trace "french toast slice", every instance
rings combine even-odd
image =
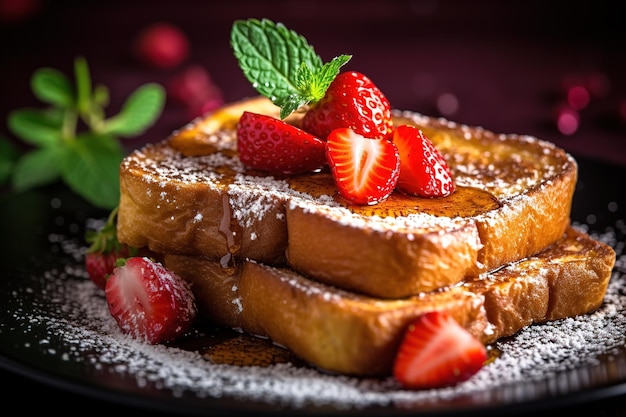
[[[571,156],[551,143],[525,136],[496,134],[477,127],[470,127],[409,112],[394,112],[394,124],[412,124],[422,129],[449,162],[458,190],[448,197],[430,199],[407,196],[395,191],[387,200],[372,206],[349,205],[338,196],[330,174],[326,171],[282,178],[244,168],[237,156],[235,128],[240,115],[245,110],[278,117],[278,108],[265,98],[254,97],[230,105],[193,121],[161,142],[138,149],[125,158],[120,168],[121,196],[118,217],[118,238],[120,242],[162,253],[209,257],[227,267],[236,259],[252,259],[264,264],[279,265],[287,262],[292,269],[327,284],[380,298],[399,298],[448,286],[502,265],[537,253],[558,239],[569,225],[571,203],[577,178],[577,164]],[[301,114],[292,114],[288,121],[296,126],[300,123]]]
[[[311,280],[289,268],[278,268],[251,261],[238,261],[232,269],[225,270],[219,262],[202,257],[165,255],[164,264],[191,283],[201,314],[215,324],[240,330],[250,334],[266,337],[285,347],[310,364],[326,371],[359,376],[381,376],[390,375],[394,358],[403,334],[410,322],[423,313],[434,310],[447,311],[466,329],[486,344],[511,335],[528,325],[584,314],[601,306],[615,260],[615,253],[611,247],[592,238],[584,232],[570,227],[559,240],[537,255],[523,259],[449,287],[398,300],[380,299],[347,291]]]

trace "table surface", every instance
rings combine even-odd
[[[611,164],[626,165],[626,113],[626,84],[625,27],[612,1],[596,1],[585,4],[563,1],[488,2],[440,1],[435,0],[338,2],[334,1],[238,1],[235,8],[227,2],[112,0],[101,2],[30,0],[41,8],[21,19],[7,20],[5,5],[17,2],[0,0],[0,92],[0,119],[5,120],[12,109],[41,105],[29,89],[30,76],[38,68],[46,66],[71,74],[74,57],[81,55],[88,59],[94,83],[106,85],[111,93],[110,111],[118,110],[124,98],[140,85],[152,81],[166,85],[186,68],[197,65],[205,69],[228,102],[256,94],[237,66],[229,45],[230,28],[234,19],[252,17],[278,20],[305,36],[325,61],[343,52],[354,55],[346,68],[367,74],[388,97],[393,107],[446,117],[459,123],[480,126],[499,133],[526,134],[549,140],[576,155],[588,156]],[[178,67],[166,70],[149,67],[137,60],[130,46],[140,30],[155,22],[169,22],[179,27],[188,37],[191,48],[187,60]],[[12,373],[0,372],[6,398],[16,402],[23,411],[37,408],[37,402],[17,400],[19,392],[45,398],[50,409],[121,411],[123,407],[59,390]],[[579,111],[579,129],[569,136],[557,130],[555,112],[566,97],[565,85],[573,79],[599,84],[587,107]],[[130,147],[161,139],[190,120],[188,109],[169,98],[162,116],[144,135],[126,143]],[[626,395],[558,410],[583,413],[588,416],[625,416]],[[448,113],[436,103],[444,95],[455,98],[458,108]],[[5,123],[1,123],[0,136],[11,137]]]

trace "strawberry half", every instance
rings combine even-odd
[[[374,83],[366,76],[358,72],[351,71],[338,74],[329,86],[323,98],[311,106],[303,118],[302,125],[303,129],[324,140],[333,129],[345,127],[350,128],[355,132],[366,137],[381,139],[390,137],[393,128],[389,101]]]
[[[437,388],[454,385],[468,379],[480,370],[487,359],[487,350],[483,344],[451,317],[447,312],[433,311],[424,314],[409,326],[402,341],[394,362],[393,375],[405,388],[416,389],[426,389]]]
[[[276,118],[246,111],[242,114],[237,127],[237,144],[239,156],[242,163],[247,166],[274,174],[292,175],[314,171],[320,169],[326,165],[324,150],[324,142],[318,138],[296,127]]]
[[[367,138],[355,132],[349,128],[339,128],[334,130],[328,135],[326,143],[326,155],[329,166],[340,195],[351,203],[361,205],[375,204],[387,198],[393,191],[398,181],[400,169],[400,161],[397,149],[394,144],[387,140]]]
[[[393,136],[393,141],[399,151],[401,163],[398,188],[408,194],[424,197],[440,197],[448,195],[455,191],[455,184],[447,162],[429,139],[424,136],[421,130],[411,125],[396,126]]]
[[[167,269],[161,264],[146,257],[132,257],[125,260],[124,265],[117,266],[107,281],[105,290],[106,300],[111,314],[124,333],[153,344],[171,341],[188,331],[198,312],[193,294],[188,283],[180,277]]]

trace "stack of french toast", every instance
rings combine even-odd
[[[484,344],[490,344],[529,325],[588,313],[601,306],[615,260],[615,252],[607,245],[571,226],[570,211],[577,180],[577,165],[572,156],[552,143],[521,135],[505,135],[407,111],[393,110],[393,124],[419,127],[447,160],[457,191],[440,198],[421,198],[394,191],[388,198],[373,205],[354,205],[339,197],[331,174],[325,169],[297,175],[270,175],[243,165],[237,154],[237,124],[244,111],[279,117],[279,108],[261,95],[233,103],[193,121],[160,142],[149,144],[129,154],[120,165],[121,196],[117,224],[118,241],[161,254],[165,266],[190,282],[202,317],[218,325],[269,338],[319,369],[356,376],[389,376],[397,350],[407,326],[426,311],[445,311]],[[296,112],[286,120],[297,127],[301,120]]]

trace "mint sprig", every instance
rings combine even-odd
[[[267,19],[235,20],[231,32],[231,46],[241,69],[258,93],[265,96],[281,108],[280,115],[282,120],[300,107],[321,100],[330,84],[338,74],[341,67],[351,59],[351,55],[344,54],[334,58],[330,62],[324,63],[312,46],[308,44],[305,38],[293,31],[288,29],[281,23],[275,23]]]
[[[92,86],[91,76],[85,59],[79,56],[74,63],[75,80],[74,84],[60,72],[51,68],[41,68],[34,73],[31,79],[31,88],[36,97],[50,106],[43,109],[20,109],[9,113],[8,127],[18,137],[33,148],[11,163],[10,181],[13,189],[19,192],[61,180],[75,192],[97,207],[112,210],[119,204],[119,166],[125,154],[120,139],[131,137],[142,133],[153,124],[162,112],[165,100],[165,89],[158,84],[149,83],[139,87],[129,96],[118,114],[107,119],[105,109],[109,102],[109,90],[103,85]]]

